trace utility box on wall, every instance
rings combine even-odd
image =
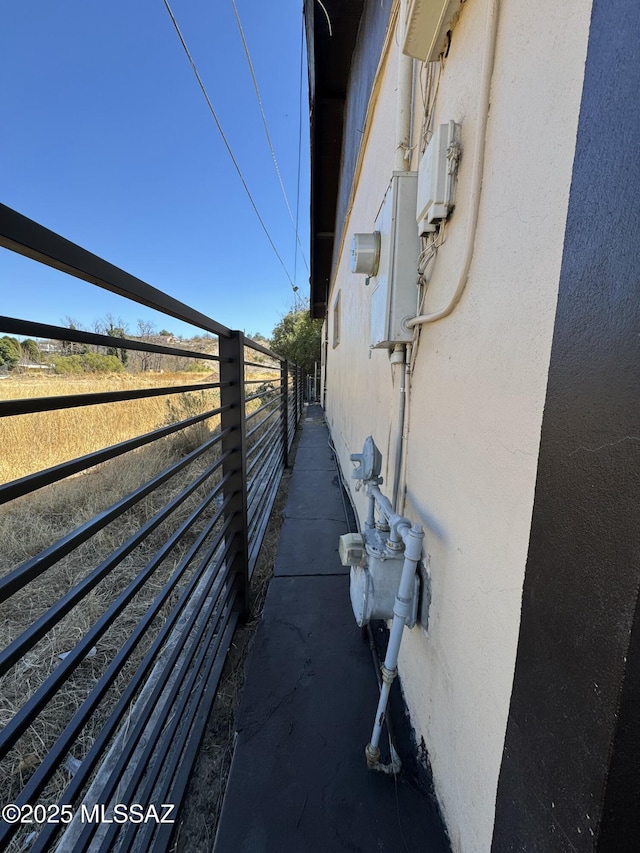
[[[380,236],[380,250],[377,274],[370,279],[371,297],[371,313],[370,346],[375,347],[388,347],[411,340],[412,332],[406,326],[406,321],[416,315],[417,284],[417,265],[420,248],[416,220],[417,172],[394,172],[375,225],[375,230]]]
[[[408,4],[405,34],[402,49],[405,54],[427,62],[436,61],[442,53],[446,50],[448,34],[453,27],[461,8],[461,0],[409,0]]]
[[[435,230],[435,223],[447,218],[453,206],[453,193],[459,153],[459,144],[456,140],[460,127],[453,121],[436,126],[432,137],[420,161],[418,173],[417,205],[416,212],[419,234]]]

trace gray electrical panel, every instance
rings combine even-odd
[[[417,282],[417,267],[419,251],[419,240],[416,219],[417,187],[417,172],[394,172],[375,225],[375,231],[380,233],[380,255],[377,274],[368,281],[371,291],[371,312],[370,345],[375,348],[389,347],[412,340],[412,331],[406,327],[406,321],[416,316]]]

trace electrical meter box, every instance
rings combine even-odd
[[[412,331],[406,327],[406,321],[414,317],[416,313],[417,285],[417,267],[420,248],[416,219],[417,187],[417,172],[394,172],[375,225],[375,231],[380,234],[380,250],[377,274],[370,279],[371,307],[370,344],[373,348],[387,348],[412,340]]]

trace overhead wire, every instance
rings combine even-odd
[[[304,42],[304,19],[301,15],[300,57],[299,87],[298,98],[299,117],[298,138],[297,186],[296,189],[296,235],[298,236],[300,194],[301,162],[302,128],[302,98],[303,76]],[[295,245],[294,264],[294,281],[296,277],[297,267],[297,253],[299,237]],[[309,268],[306,263],[308,273]]]
[[[327,21],[329,34],[330,38],[333,34],[331,21],[327,9],[322,0],[316,0],[322,9],[325,15]]]
[[[165,6],[201,90],[209,108],[221,137],[238,175],[261,226],[294,291],[295,285],[258,209],[229,143],[203,83],[193,59],[170,6],[168,0],[163,0]]]
[[[294,227],[297,240],[307,271],[309,271],[308,263],[305,257],[296,222],[293,216],[272,141],[253,64],[249,49],[239,15],[235,0],[231,0],[237,25],[243,46],[249,70],[253,84],[259,108],[266,137],[282,193],[290,219]]]

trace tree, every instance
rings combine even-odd
[[[308,306],[296,308],[283,317],[273,330],[271,344],[271,348],[282,357],[298,365],[307,373],[312,373],[316,362],[320,362],[321,354],[321,338],[322,320],[311,319]]]
[[[143,372],[160,369],[160,358],[157,353],[153,353],[141,351],[135,352],[135,358],[139,366],[139,370]],[[149,342],[158,334],[154,325],[151,321],[138,319],[137,323],[138,331],[138,336],[142,341]]]
[[[61,374],[106,373],[116,373],[124,371],[124,366],[117,356],[90,352],[84,354],[64,355],[55,354],[51,356],[51,362],[56,373]]]
[[[18,364],[20,357],[20,345],[18,340],[14,338],[5,335],[0,340],[0,366],[5,366],[9,370],[13,370]]]
[[[127,365],[128,359],[128,351],[123,348],[114,347],[107,347],[107,355],[115,357],[119,359],[123,366]],[[126,335],[124,328],[114,326],[110,326],[107,330],[107,336],[125,339]]]
[[[265,347],[270,348],[271,346],[271,341],[266,337],[259,332],[257,332],[248,336],[251,338],[251,339]]]
[[[61,350],[64,355],[82,355],[88,351],[88,346],[85,344],[68,341],[61,341]],[[65,327],[71,330],[82,330],[82,326],[71,317],[67,315],[64,320],[63,323]]]
[[[39,364],[42,358],[41,355],[40,350],[35,340],[28,338],[21,343],[21,350],[24,357],[33,364]]]
[[[110,313],[103,318],[96,321],[94,325],[96,332],[112,337],[119,338],[126,338],[128,329],[125,321],[120,317],[116,318]],[[128,362],[128,351],[124,348],[113,346],[106,348],[106,354],[117,357],[121,362],[124,367]]]

